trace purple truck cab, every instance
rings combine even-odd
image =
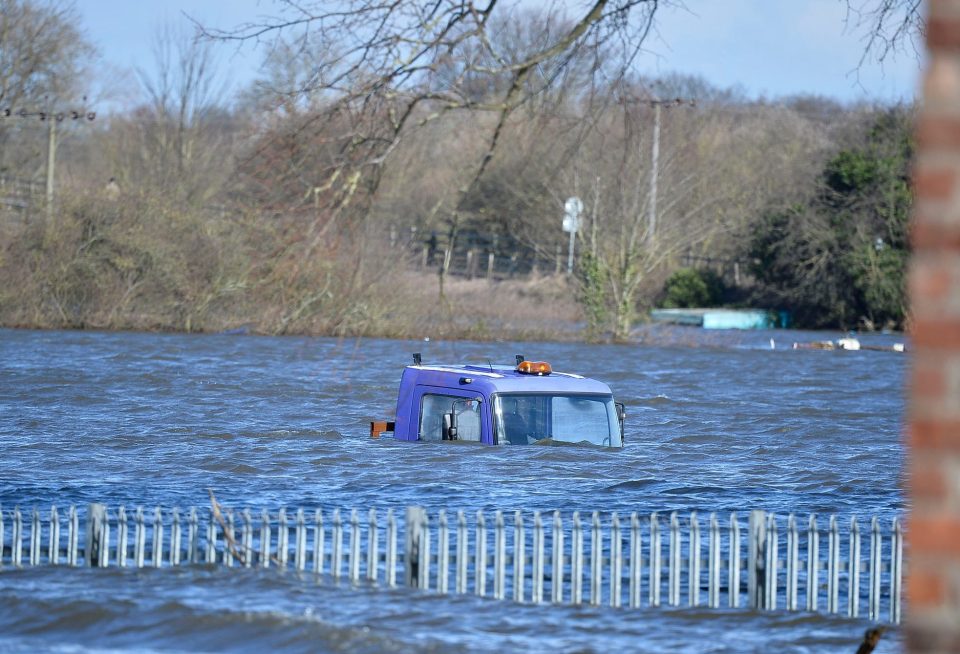
[[[413,365],[404,368],[399,387],[395,422],[371,422],[371,436],[379,437],[382,432],[392,431],[395,439],[404,441],[473,442],[494,445],[557,444],[566,443],[618,448],[623,446],[624,405],[615,402],[610,388],[606,384],[580,375],[553,371],[548,363],[527,361],[518,355],[516,365],[424,365],[415,353]]]

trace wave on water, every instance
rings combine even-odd
[[[661,483],[661,481],[653,478],[647,479],[636,479],[619,482],[605,487],[605,490],[615,491],[625,489],[644,489],[656,484]]]
[[[887,524],[903,512],[902,384],[909,358],[885,355],[856,357],[808,351],[801,354],[734,349],[536,343],[523,346],[560,368],[607,381],[627,409],[625,448],[456,446],[369,439],[369,416],[391,416],[395,406],[398,377],[414,346],[429,360],[497,355],[510,361],[515,347],[497,343],[430,343],[365,339],[346,349],[337,340],[29,331],[0,331],[0,414],[13,417],[0,423],[0,495],[9,544],[11,511],[59,507],[62,531],[70,504],[84,516],[89,505],[209,509],[209,487],[223,508],[312,509],[402,512],[411,505],[464,511],[471,521],[477,510],[588,512],[678,511],[684,516],[758,509],[800,515],[877,516]],[[616,610],[603,606],[533,606],[466,596],[442,597],[400,589],[337,586],[326,579],[247,569],[82,570],[66,569],[11,570],[0,571],[0,651],[117,652],[170,651],[411,652],[703,652],[788,651],[803,654],[856,650],[865,622],[811,615],[666,609]],[[357,354],[378,365],[351,365]],[[883,644],[892,652],[899,641],[895,635]],[[700,332],[682,331],[678,337],[697,339]]]
[[[0,592],[8,607],[0,615],[0,650],[22,652],[110,652],[179,651],[384,653],[513,652],[709,652],[732,654],[755,651],[787,651],[804,654],[850,651],[858,644],[867,621],[804,613],[760,613],[744,610],[681,608],[614,609],[608,606],[537,605],[466,595],[441,596],[435,593],[335,583],[331,578],[269,570],[200,567],[134,570],[34,569],[0,574]],[[884,637],[882,651],[894,651],[899,643],[899,632],[893,628]]]

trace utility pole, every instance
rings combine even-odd
[[[652,139],[650,189],[648,217],[648,228],[647,241],[652,242],[655,237],[657,225],[657,193],[659,166],[660,133],[661,127],[661,107],[695,106],[695,100],[679,98],[665,100],[654,97],[650,99],[639,100],[639,102],[646,103],[654,109],[654,126]]]
[[[73,121],[85,120],[93,121],[97,115],[93,112],[88,112],[81,110],[69,110],[64,112],[15,110],[11,108],[5,108],[1,114],[4,119],[15,118],[38,118],[49,123],[47,132],[48,140],[46,167],[45,201],[47,218],[52,220],[54,207],[55,183],[55,171],[57,139],[57,130],[56,125],[69,117]]]
[[[48,121],[48,146],[46,172],[46,204],[47,218],[52,221],[53,217],[54,195],[55,165],[56,143],[56,125],[57,121],[55,118]]]
[[[661,123],[661,102],[656,102],[653,104],[655,117],[654,122],[654,129],[652,141],[652,155],[650,186],[649,212],[648,221],[648,239],[652,241],[656,230],[657,208],[657,190],[659,163],[659,146]]]

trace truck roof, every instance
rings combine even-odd
[[[488,394],[505,392],[528,393],[545,392],[570,393],[611,394],[611,390],[607,384],[576,374],[554,371],[546,375],[526,374],[518,372],[515,367],[502,365],[450,365],[419,365],[407,366],[404,371],[404,377],[415,375],[417,384],[427,385],[450,386],[452,378],[456,378],[453,384],[465,390],[472,389]]]

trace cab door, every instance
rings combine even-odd
[[[492,445],[492,435],[490,411],[488,402],[480,393],[449,388],[419,385],[415,389],[413,402],[418,409],[418,422],[416,426],[416,440],[442,442],[444,434],[444,415],[457,411],[458,433],[457,440],[479,442]]]

